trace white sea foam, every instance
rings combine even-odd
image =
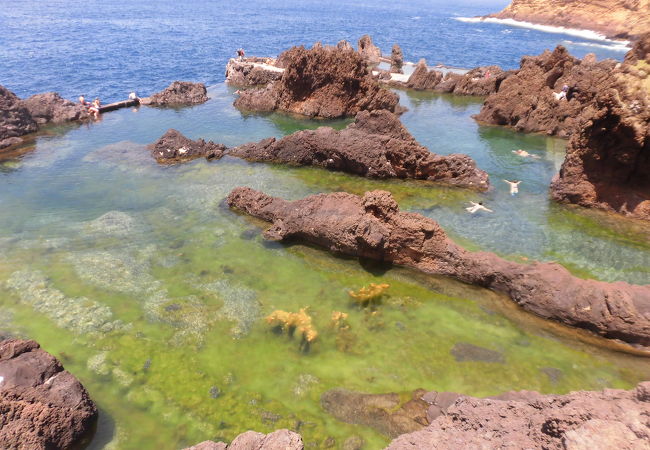
[[[602,44],[586,42],[577,42],[566,40],[561,42],[564,45],[581,46],[586,47],[601,48],[606,49],[612,51],[616,51],[625,52],[629,51],[629,47],[625,43],[620,43]]]
[[[579,37],[585,39],[612,43],[616,46],[629,46],[630,41],[617,41],[609,39],[605,36],[595,31],[569,28],[559,26],[555,26],[536,24],[528,22],[511,19],[502,19],[489,17],[485,18],[479,17],[454,17],[455,20],[468,23],[478,23],[482,22],[489,23],[494,23],[523,28],[527,28],[550,33],[556,33]]]

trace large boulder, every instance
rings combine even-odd
[[[311,117],[334,118],[352,116],[362,110],[373,110],[384,109],[395,112],[399,99],[397,95],[380,87],[377,81],[372,78],[363,59],[355,51],[330,47],[315,46],[309,50],[302,47],[295,47],[283,53],[279,58],[286,67],[280,80],[269,85],[265,89],[243,91],[234,103],[237,108],[250,111],[270,111],[277,110],[300,114]]]
[[[140,104],[155,106],[170,106],[191,105],[203,103],[208,100],[206,86],[202,83],[197,83],[181,81],[174,81],[172,84],[162,91],[151,96],[140,100]]]
[[[567,155],[558,175],[554,179],[551,185],[552,197],[558,201],[607,210],[650,221],[650,128],[650,86],[649,65],[650,32],[628,53],[624,64],[610,76],[610,81],[595,96],[589,107],[582,112],[578,131],[571,139],[567,148]]]
[[[222,157],[226,149],[225,145],[199,139],[195,141],[188,138],[178,131],[174,129],[168,129],[165,134],[154,143],[148,146],[152,156],[160,163],[174,163],[187,161],[203,157],[207,159],[218,159]]]
[[[558,46],[553,52],[547,51],[536,57],[526,56],[522,58],[520,69],[511,74],[501,81],[497,91],[487,98],[479,114],[475,116],[478,121],[489,124],[510,126],[521,132],[539,132],[566,138],[579,131],[595,100],[597,94],[611,87],[614,81],[612,74],[616,65],[615,61],[609,59],[597,63],[593,57],[587,57],[582,61],[571,56],[564,47]],[[558,99],[557,94],[561,93],[565,85],[569,87],[566,99]]]
[[[382,56],[381,51],[378,47],[373,44],[372,38],[368,35],[363,35],[358,41],[358,53],[368,65],[375,65],[379,64]]]
[[[38,130],[38,126],[25,106],[15,94],[4,87],[0,85],[0,149],[22,142],[21,136],[34,132]]]
[[[650,425],[647,418],[650,414],[650,382],[642,382],[634,390],[607,389],[601,392],[589,391],[578,391],[563,395],[544,395],[531,391],[509,392],[492,398],[476,398],[452,393],[430,392],[421,397],[430,404],[429,415],[431,422],[426,428],[399,436],[387,448],[391,450],[420,449],[450,449],[467,448],[480,449],[505,448],[530,449],[534,448],[575,450],[608,449],[648,449],[650,440]]]
[[[401,212],[390,193],[383,191],[368,192],[362,197],[346,193],[319,194],[291,202],[270,196],[250,188],[240,187],[230,193],[227,199],[229,206],[273,223],[263,236],[272,240],[297,240],[324,247],[334,252],[412,267],[428,273],[452,277],[460,281],[504,293],[524,309],[542,317],[591,331],[607,338],[620,340],[638,346],[650,347],[650,285],[642,286],[619,282],[611,283],[577,278],[558,263],[539,263],[521,264],[505,260],[490,252],[471,252],[463,249],[450,240],[436,221],[417,214]]]
[[[86,120],[91,118],[87,108],[77,103],[64,99],[57,92],[49,92],[47,93],[33,95],[22,102],[29,112],[34,120],[39,124],[55,123],[60,123],[79,120]]]
[[[370,112],[364,111],[358,113],[354,122],[341,131],[326,127],[321,127],[315,130],[303,130],[279,139],[269,138],[256,143],[246,144],[230,150],[229,155],[254,161],[279,162],[300,166],[312,165],[374,178],[408,178],[421,179],[483,190],[488,188],[488,174],[477,168],[475,163],[468,155],[456,154],[444,156],[434,154],[418,143],[393,113],[383,110]]]
[[[509,74],[501,69],[499,66],[482,66],[471,70],[465,74],[458,78],[454,86],[453,93],[459,95],[486,96],[495,93],[499,90],[500,86],[503,81]]]
[[[228,445],[222,442],[206,441],[191,447],[184,450],[281,450],[304,450],[304,445],[301,436],[295,432],[284,429],[280,429],[266,435],[255,431],[247,431],[239,435]]]
[[[443,77],[442,72],[433,69],[429,70],[425,59],[420,59],[415,69],[406,82],[406,87],[418,90],[432,90],[442,81]]]
[[[275,66],[275,61],[271,58],[262,58],[252,57],[240,61],[237,59],[230,59],[226,68],[226,82],[232,85],[242,87],[253,87],[264,86],[281,78],[284,71],[282,68]]]
[[[0,442],[3,449],[46,449],[75,448],[84,442],[93,427],[98,415],[97,408],[82,385],[70,373],[66,371],[58,360],[40,348],[36,342],[10,339],[0,342]]]

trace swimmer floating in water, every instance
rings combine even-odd
[[[537,155],[531,154],[528,152],[522,149],[519,149],[515,151],[512,151],[513,153],[523,157],[530,157],[535,159],[539,159],[541,158]]]
[[[466,210],[472,214],[473,214],[480,210],[483,210],[487,212],[494,212],[484,206],[483,206],[482,202],[474,203],[476,202],[469,202],[473,205],[465,208]]]
[[[518,193],[518,185],[522,182],[517,180],[513,181],[505,180],[506,179],[502,180],[509,184],[510,188],[510,194],[514,196],[514,195]]]

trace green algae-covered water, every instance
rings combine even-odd
[[[37,340],[83,382],[102,412],[91,448],[174,449],[209,439],[229,440],[248,429],[266,432],[285,427],[301,432],[309,448],[341,447],[348,437],[362,436],[368,449],[381,448],[390,440],[369,428],[340,423],[322,410],[319,400],[324,391],[337,387],[374,393],[407,392],[417,388],[460,392],[480,396],[519,388],[559,394],[578,389],[629,388],[650,376],[650,362],[646,358],[605,348],[605,341],[525,314],[501,295],[447,279],[332,255],[313,247],[265,242],[259,235],[265,224],[226,209],[222,201],[233,187],[245,185],[292,200],[317,192],[389,189],[403,208],[438,220],[452,238],[468,249],[489,250],[516,261],[541,260],[561,262],[577,276],[642,284],[650,281],[650,233],[646,225],[605,214],[552,204],[547,186],[563,160],[563,141],[478,126],[470,117],[480,109],[480,100],[430,94],[399,93],[408,111],[401,119],[419,141],[438,154],[467,153],[489,172],[493,188],[485,194],[411,181],[377,181],[316,169],[253,164],[227,157],[214,163],[200,160],[177,166],[157,166],[144,147],[172,127],[193,138],[201,137],[232,145],[322,125],[344,127],[347,122],[315,122],[279,115],[243,115],[232,107],[233,92],[222,84],[210,89],[211,100],[204,105],[180,110],[145,108],[107,113],[98,124],[50,129],[27,147],[0,162],[0,331]],[[294,312],[306,307],[320,336],[306,353],[300,351],[298,339],[273,333],[263,318],[276,309]],[[371,311],[354,305],[348,293],[372,282],[391,285],[380,305]],[[347,312],[350,329],[343,334],[330,325],[332,311]],[[470,215],[464,209],[468,201],[483,201],[495,213]],[[522,180],[519,196],[511,197],[503,178]],[[541,158],[523,158],[511,153],[521,147]]]

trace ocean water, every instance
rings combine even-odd
[[[328,389],[340,387],[372,393],[407,392],[420,388],[487,396],[518,388],[556,394],[580,389],[629,388],[650,377],[649,359],[598,338],[527,314],[502,295],[442,278],[332,255],[311,246],[271,244],[260,238],[266,224],[230,211],[222,202],[230,190],[242,184],[293,200],[317,192],[390,190],[402,208],[437,219],[454,240],[470,250],[488,250],[515,261],[558,261],[579,277],[644,284],[650,279],[650,232],[645,224],[599,212],[558,205],[549,200],[548,184],[563,161],[565,141],[476,124],[471,117],[482,107],[480,98],[400,91],[400,102],[408,108],[401,121],[422,144],[438,154],[467,153],[489,174],[493,188],[485,194],[416,181],[377,181],[319,169],[248,163],[234,158],[159,167],[145,148],[172,126],[191,138],[207,138],[230,146],[323,125],[344,127],[349,121],[310,121],[279,114],[242,114],[233,107],[234,90],[223,83],[223,68],[233,49],[244,45],[249,54],[272,55],[295,43],[331,42],[370,32],[384,51],[398,41],[409,57],[460,66],[494,63],[513,68],[522,53],[538,53],[566,40],[581,42],[571,52],[594,51],[601,57],[622,57],[615,44],[494,24],[466,23],[455,19],[499,10],[504,4],[406,2],[388,6],[379,2],[255,2],[246,4],[193,2],[181,8],[174,2],[0,2],[0,25],[12,31],[0,34],[0,81],[22,96],[53,89],[73,98],[80,91],[112,101],[134,87],[145,94],[162,88],[175,78],[208,82],[210,101],[196,107],[177,109],[145,108],[117,110],[90,124],[49,127],[9,154],[0,152],[0,332],[36,339],[82,381],[102,412],[90,449],[177,449],[208,439],[229,440],[249,428],[266,433],[281,427],[300,431],[308,448],[342,448],[347,438],[362,437],[366,449],[381,449],[390,439],[367,427],[340,423],[320,408],[320,396]],[[263,318],[277,310],[296,312],[305,307],[319,335],[307,354],[299,349],[299,339],[275,333]],[[375,310],[356,306],[348,293],[371,283],[391,285]],[[470,215],[463,209],[471,201],[484,201],[495,213]],[[469,344],[490,350],[490,357],[479,361],[461,352]],[[334,311],[347,312],[349,329],[342,331],[331,325]],[[519,196],[511,197],[502,178],[522,180]],[[522,159],[511,152],[523,147],[540,159]]]
[[[422,57],[429,62],[469,68],[481,65],[497,64],[508,69],[517,67],[522,54],[540,54],[543,50],[563,43],[578,57],[595,50],[600,57],[621,58],[624,53],[618,44],[604,45],[602,41],[497,24],[462,22],[456,19],[487,14],[502,9],[508,2],[491,0],[429,1],[424,0],[387,2],[367,0],[318,1],[256,0],[244,2],[234,0],[176,2],[172,1],[118,0],[107,2],[99,0],[56,0],[45,2],[33,0],[0,0],[0,83],[23,97],[46,91],[56,91],[69,98],[84,94],[89,98],[99,97],[105,102],[123,100],[132,89],[144,96],[160,90],[176,79],[200,81],[210,85],[223,81],[225,64],[239,46],[245,48],[248,55],[274,56],[293,45],[311,45],[317,41],[333,44],[344,38],[355,44],[361,35],[369,33],[384,53],[389,53],[393,43],[400,43],[406,60],[415,62]]]

